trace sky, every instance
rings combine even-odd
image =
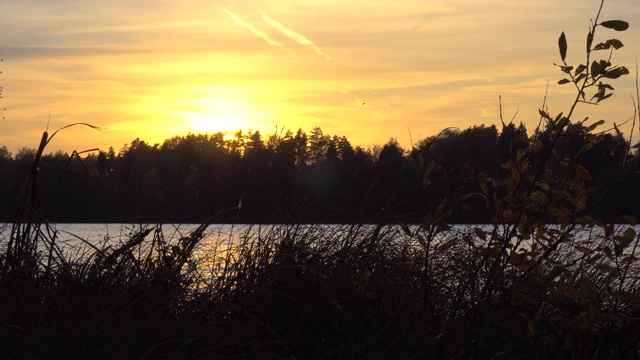
[[[501,124],[500,110],[505,121],[522,122],[531,130],[541,121],[537,111],[544,103],[551,115],[567,112],[576,94],[571,85],[556,84],[563,76],[554,64],[559,62],[558,37],[564,30],[568,43],[567,63],[576,66],[583,60],[586,35],[601,1],[569,0],[378,0],[365,2],[338,0],[188,0],[108,1],[86,0],[0,0],[0,83],[2,87],[0,144],[14,153],[25,146],[35,148],[48,125],[49,134],[69,124],[83,122],[102,128],[98,131],[81,125],[58,132],[46,150],[81,151],[112,146],[117,150],[138,137],[153,145],[176,135],[223,131],[233,135],[236,129],[260,131],[265,137],[283,129],[310,131],[319,126],[325,134],[345,136],[354,144],[366,148],[396,138],[405,149],[445,128]],[[596,42],[617,38],[626,45],[613,54],[612,63],[628,66],[631,74],[611,82],[617,95],[597,106],[579,105],[574,120],[590,117],[588,123],[604,119],[608,129],[615,123],[629,136],[634,112],[636,58],[640,55],[640,6],[636,0],[606,0],[600,20],[622,19],[630,23],[629,31],[617,32],[599,27]],[[611,55],[605,50],[593,54],[599,59]]]

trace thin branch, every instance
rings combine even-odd
[[[102,131],[103,129],[97,126],[89,124],[90,123],[74,123],[67,125],[55,131],[49,138],[46,142],[45,145],[47,145],[58,132],[64,129],[74,126],[79,125],[86,126],[99,131]]]

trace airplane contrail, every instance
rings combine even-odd
[[[261,16],[264,21],[271,26],[286,36],[302,45],[306,45],[311,46],[314,51],[318,54],[324,56],[328,60],[330,60],[330,56],[325,53],[314,43],[305,36],[294,31],[288,28],[276,20],[268,16],[264,12],[260,11]]]
[[[271,38],[268,34],[260,30],[249,24],[245,21],[230,11],[223,7],[221,7],[223,11],[235,21],[239,25],[249,30],[253,33],[267,42],[270,46],[281,47],[287,50],[293,55],[297,57],[297,54],[296,54],[285,46],[284,44],[276,40]]]
[[[341,93],[350,96],[354,98],[355,104],[359,105],[364,106],[366,103],[362,101],[362,100],[352,93],[346,90],[340,90]]]

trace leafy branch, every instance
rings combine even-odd
[[[568,75],[568,78],[564,78],[557,82],[561,85],[573,83],[578,92],[576,99],[567,118],[569,118],[578,103],[596,104],[612,96],[614,88],[602,80],[617,79],[624,75],[629,75],[629,70],[624,66],[612,65],[611,60],[614,51],[623,47],[624,45],[620,40],[613,38],[593,45],[596,30],[599,26],[620,32],[627,30],[629,26],[628,22],[620,20],[610,20],[597,23],[605,0],[602,0],[597,15],[591,26],[587,35],[586,48],[586,62],[580,64],[576,67],[568,64],[566,60],[568,48],[566,36],[563,31],[558,40],[559,53],[562,61],[562,65],[554,64],[559,67],[562,72]],[[593,51],[609,50],[609,55],[607,59],[595,60],[591,60]],[[597,87],[596,91],[587,101],[586,90],[593,87]]]

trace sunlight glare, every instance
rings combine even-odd
[[[201,133],[207,133],[212,134],[220,131],[226,132],[229,137],[238,129],[245,129],[251,126],[257,114],[255,109],[249,104],[235,98],[216,97],[212,99],[197,99],[189,100],[186,109],[180,110],[180,116],[183,120],[181,127],[182,132]]]

